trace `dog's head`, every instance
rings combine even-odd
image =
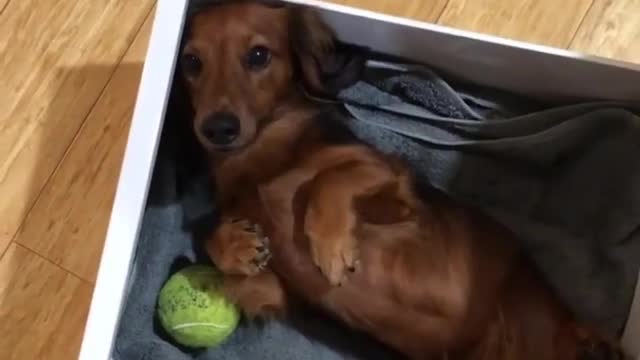
[[[301,7],[277,4],[271,1],[228,1],[202,9],[193,16],[188,27],[185,44],[180,60],[181,70],[189,91],[194,112],[194,129],[199,140],[208,151],[222,152],[240,149],[251,143],[258,135],[261,128],[271,120],[275,110],[295,98],[299,93],[298,84],[302,84],[311,92],[326,92],[332,84],[345,84],[358,78],[361,61],[348,60],[337,51],[333,33],[320,19],[315,12]]]

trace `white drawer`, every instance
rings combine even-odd
[[[620,100],[640,100],[640,66],[581,55],[576,53],[513,41],[402,19],[313,0],[290,0],[290,2],[309,5],[319,8],[342,40],[370,47],[381,52],[417,60],[449,73],[486,85],[524,94],[556,98],[560,96]],[[130,133],[90,311],[80,357],[84,360],[109,359],[121,312],[155,160],[187,8],[188,0],[159,0]],[[636,292],[636,297],[623,338],[624,346],[640,360],[640,282]]]

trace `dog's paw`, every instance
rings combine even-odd
[[[349,235],[344,237],[326,238],[321,240],[312,242],[317,246],[312,246],[311,251],[314,262],[320,269],[332,285],[337,286],[342,285],[347,279],[349,274],[355,272],[359,263],[358,252],[355,239]]]
[[[350,274],[356,271],[359,265],[359,253],[356,239],[350,226],[342,227],[344,228],[323,226],[321,222],[316,222],[312,216],[307,218],[305,225],[305,232],[309,239],[311,256],[315,264],[329,281],[334,286],[339,286],[345,282]]]
[[[252,276],[258,274],[267,267],[271,256],[268,237],[264,236],[263,232],[259,225],[250,222],[244,219],[228,219],[223,222],[218,230],[217,241],[221,242],[221,250],[214,261],[221,271],[228,274],[232,274]]]

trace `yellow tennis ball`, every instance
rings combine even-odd
[[[200,265],[192,265],[172,275],[160,291],[157,309],[158,316],[163,327],[170,336],[177,342],[185,346],[197,348],[217,346],[226,340],[238,325],[240,314],[236,306],[223,296],[220,290],[222,283],[222,275],[212,267]]]

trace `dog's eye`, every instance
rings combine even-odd
[[[271,55],[270,50],[263,46],[256,46],[249,50],[246,61],[248,68],[253,71],[260,70],[266,67],[269,63],[271,59]]]
[[[182,66],[183,70],[187,76],[194,76],[199,74],[202,68],[202,63],[200,59],[196,55],[190,54],[186,54],[182,56]]]

